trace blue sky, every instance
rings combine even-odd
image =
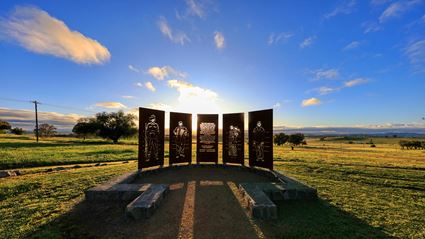
[[[38,100],[45,104],[40,105],[43,117],[65,127],[80,117],[104,110],[113,111],[121,109],[132,113],[139,106],[197,113],[245,112],[265,108],[274,108],[274,124],[278,126],[351,126],[374,127],[410,126],[424,127],[425,79],[425,0],[398,1],[382,0],[360,1],[217,1],[210,0],[164,1],[62,1],[6,1],[0,2],[0,78],[2,89],[0,95],[0,118],[30,124],[32,104],[18,100]]]

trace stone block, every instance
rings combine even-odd
[[[154,184],[150,188],[135,199],[129,204],[127,205],[126,210],[126,214],[130,217],[135,219],[139,219],[148,218],[152,216],[154,212],[159,206],[161,202],[167,194],[169,190],[169,186],[164,184]]]

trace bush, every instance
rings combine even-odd
[[[401,140],[400,139],[399,144],[402,150],[403,149],[416,149],[414,150],[421,149],[425,149],[425,141],[411,140],[409,141],[405,140]]]
[[[377,146],[374,144],[372,144],[369,146],[375,148]]]
[[[11,128],[10,132],[16,135],[22,135],[24,132],[25,131],[21,128],[16,127],[12,129]]]
[[[10,130],[11,128],[10,122],[9,124],[7,121],[4,121],[0,119],[0,132],[4,132],[6,130]]]
[[[45,123],[39,126],[39,136],[42,137],[50,137],[54,136],[57,132],[57,128],[53,125]],[[36,134],[36,129],[34,131]]]
[[[289,136],[283,133],[279,133],[279,134],[274,135],[274,143],[279,146],[284,144],[288,141],[289,137]]]

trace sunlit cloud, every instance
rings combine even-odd
[[[311,98],[303,100],[301,105],[303,106],[301,107],[305,107],[317,105],[321,104],[321,101],[319,99],[315,98]]]
[[[62,21],[49,15],[48,13],[35,7],[25,6],[17,6],[8,18],[0,20],[0,37],[7,40],[14,41],[21,46],[32,52],[51,55],[67,59],[80,64],[102,64],[109,60],[111,56],[107,48],[95,40],[85,36],[77,31],[69,29],[67,25]]]
[[[125,105],[119,102],[99,102],[95,104],[95,106],[103,108],[113,109],[117,109],[128,108]]]
[[[287,42],[290,38],[294,36],[294,34],[290,32],[282,32],[277,34],[273,33],[270,34],[268,40],[268,45],[278,44],[279,43],[283,43]]]
[[[156,90],[156,89],[152,83],[152,82],[149,81],[145,83],[145,87],[149,90],[153,92],[157,91]]]
[[[302,49],[306,48],[311,46],[316,38],[316,36],[311,36],[306,38],[300,43],[299,47]]]
[[[10,123],[14,127],[19,127],[31,131],[35,128],[35,120],[34,111],[30,110],[16,109],[0,108],[0,118]],[[38,114],[39,123],[46,123],[51,124],[55,126],[59,129],[71,129],[80,118],[85,117],[77,114],[65,114],[54,112],[45,112],[39,111]]]
[[[353,87],[359,85],[364,84],[368,82],[368,80],[363,78],[358,78],[344,82],[344,87]]]
[[[157,23],[160,31],[161,31],[161,33],[173,42],[179,44],[183,45],[188,42],[190,42],[190,38],[182,31],[176,30],[178,31],[173,32],[173,31],[169,25],[165,17],[160,17],[160,18]]]
[[[346,15],[350,14],[355,10],[356,2],[355,0],[346,0],[348,1],[344,1],[341,3],[331,11],[327,13],[323,16],[326,20],[327,19],[343,14]]]
[[[354,49],[359,47],[361,43],[358,41],[352,41],[352,42],[346,45],[343,49],[344,50],[349,50]]]
[[[401,1],[398,1],[391,4],[387,7],[381,15],[380,14],[379,20],[381,23],[386,21],[392,18],[399,17],[400,17],[406,12],[416,6],[422,3],[422,0],[405,0]]]
[[[406,48],[404,49],[404,53],[408,58],[415,71],[425,72],[425,39],[421,39],[423,40],[414,41],[408,44]]]
[[[151,75],[153,77],[158,80],[163,80],[170,77],[177,78],[185,78],[187,77],[187,73],[183,72],[177,70],[172,67],[168,66],[159,67],[157,66],[153,66],[155,67],[151,67],[147,70],[147,74]]]
[[[225,39],[222,33],[217,31],[214,34],[214,41],[217,48],[218,49],[223,49],[225,46]]]
[[[178,103],[174,108],[180,111],[196,113],[194,112],[213,113],[218,113],[222,111],[217,103],[218,99],[218,94],[212,90],[203,88],[192,84],[188,82],[180,80],[170,80],[167,82],[169,87],[176,89],[179,93],[178,99]]]

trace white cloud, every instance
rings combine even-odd
[[[143,84],[140,82],[138,82],[134,84],[138,87],[143,87]]]
[[[379,25],[378,23],[371,21],[365,21],[367,22],[363,22],[361,26],[363,28],[363,32],[366,34],[368,33],[380,31],[382,29]]]
[[[280,102],[276,102],[273,106],[273,108],[280,108],[281,107],[281,103]]]
[[[391,4],[384,10],[384,12],[380,15],[379,20],[381,23],[386,21],[389,19],[402,16],[405,12],[420,4],[423,0],[405,0],[401,1],[398,1]]]
[[[172,111],[173,109],[173,107],[167,104],[161,103],[151,103],[149,106],[150,108],[159,110],[168,111]]]
[[[69,29],[64,22],[51,16],[46,12],[35,7],[22,6],[18,6],[8,18],[0,20],[0,39],[3,38],[14,41],[26,49],[36,53],[52,55],[58,57],[65,58],[80,64],[100,64],[109,60],[111,56],[107,48],[95,40],[87,37],[79,32]]]
[[[368,82],[368,80],[363,78],[358,78],[344,82],[344,87],[351,87],[356,86],[362,84],[364,84]]]
[[[137,73],[141,72],[140,71],[140,70],[132,65],[128,65],[129,70],[133,71]]]
[[[147,74],[151,75],[153,77],[158,80],[163,80],[169,77],[186,78],[187,76],[188,75],[184,72],[181,72],[177,70],[172,67],[168,66],[161,66],[163,67],[153,66],[155,67],[151,67],[147,70]]]
[[[120,97],[123,97],[121,98],[128,99],[133,99],[136,97],[129,95],[124,95]]]
[[[347,15],[353,12],[355,8],[356,2],[355,0],[347,0],[338,5],[337,7],[330,12],[325,14],[323,18],[328,19],[334,17],[338,15],[343,14]]]
[[[95,106],[104,108],[113,109],[128,108],[125,105],[119,102],[99,102],[95,104]]]
[[[303,100],[301,105],[304,107],[312,106],[321,104],[321,101],[319,99],[315,98],[311,98]]]
[[[4,108],[0,108],[0,119],[7,121],[12,124],[12,127],[20,127],[28,131],[32,131],[35,127],[34,110],[12,109]],[[65,114],[54,112],[44,112],[38,111],[39,124],[44,123],[52,124],[59,129],[66,129],[70,130],[74,126],[78,119],[85,116],[74,114]]]
[[[168,86],[176,89],[179,93],[178,104],[175,108],[178,110],[185,112],[191,112],[195,113],[198,112],[211,113],[216,112],[220,112],[220,108],[217,103],[218,99],[218,94],[212,90],[203,88],[192,84],[188,82],[180,80],[168,80]]]
[[[371,4],[376,6],[385,4],[391,0],[372,0],[371,3]]]
[[[404,49],[404,53],[408,58],[411,64],[414,68],[416,70],[421,72],[425,72],[425,39],[421,39],[423,40],[414,41],[407,45],[408,46]]]
[[[307,47],[310,47],[313,43],[316,38],[316,36],[311,36],[306,38],[300,43],[299,47],[303,49]]]
[[[272,33],[270,34],[268,40],[268,45],[276,44],[280,43],[284,43],[288,41],[290,38],[294,36],[294,34],[290,32],[282,32],[278,34]]]
[[[157,23],[160,31],[161,31],[163,35],[170,39],[172,42],[177,43],[183,45],[188,42],[190,42],[190,40],[188,36],[183,32],[178,30],[175,33],[168,24],[167,19],[166,21],[165,17],[160,17],[160,18]]]
[[[218,49],[223,49],[225,46],[225,39],[222,33],[217,31],[214,34],[214,41],[217,48]]]
[[[313,72],[314,76],[316,80],[327,79],[335,79],[339,77],[340,75],[338,69],[319,69],[314,71]]]
[[[336,91],[340,89],[336,88],[333,88],[322,86],[324,87],[320,87],[318,90],[320,95],[325,95]]]
[[[342,49],[345,50],[349,50],[354,49],[360,46],[361,43],[358,41],[353,41],[347,45]]]
[[[157,91],[156,90],[156,89],[152,83],[152,82],[149,81],[145,83],[145,87],[149,90],[153,92]]]
[[[197,16],[201,18],[204,18],[205,16],[204,6],[199,2],[195,0],[186,0],[186,2],[188,9],[188,13],[191,15]]]

